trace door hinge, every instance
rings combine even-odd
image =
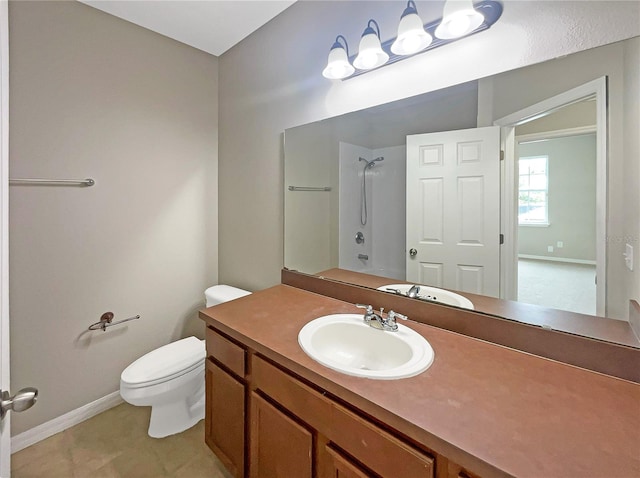
[[[501,161],[505,159],[505,154],[504,150],[501,150],[500,153],[500,159]]]
[[[502,245],[504,244],[504,234],[500,234],[499,237],[499,244]]]

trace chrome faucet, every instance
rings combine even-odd
[[[381,330],[394,332],[398,331],[398,326],[396,322],[397,318],[404,320],[408,320],[407,316],[397,313],[392,310],[388,313],[387,318],[382,317],[384,309],[380,308],[380,314],[375,313],[371,305],[360,304],[356,304],[356,307],[366,309],[363,318],[365,323],[374,328]]]

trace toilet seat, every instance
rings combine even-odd
[[[184,339],[165,345],[146,354],[135,361],[124,370],[121,375],[121,384],[129,388],[141,388],[169,381],[188,373],[198,368],[204,368],[204,361],[206,354],[204,342],[194,337],[189,337]]]

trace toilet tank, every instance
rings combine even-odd
[[[205,290],[206,307],[210,307],[216,305],[242,297],[243,297],[252,293],[242,289],[241,289],[226,285],[216,285]]]

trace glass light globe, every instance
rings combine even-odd
[[[476,29],[484,22],[484,16],[474,9],[471,0],[447,0],[444,9],[443,19],[434,32],[435,36],[441,39],[453,39],[462,37],[472,32]]]
[[[389,58],[388,54],[382,50],[379,35],[371,26],[368,26],[363,33],[359,46],[359,52],[353,63],[356,69],[365,70],[373,69],[380,66],[387,62]],[[370,20],[369,25],[373,22],[377,26],[374,20]]]
[[[430,34],[425,31],[422,21],[415,10],[408,7],[402,17],[398,29],[398,35],[391,47],[391,51],[395,54],[400,55],[409,55],[423,50],[432,43],[432,38]]]
[[[330,51],[328,58],[327,65],[322,73],[325,78],[332,79],[342,79],[354,74],[355,69],[349,62],[348,56],[346,51],[340,44],[336,42]]]

